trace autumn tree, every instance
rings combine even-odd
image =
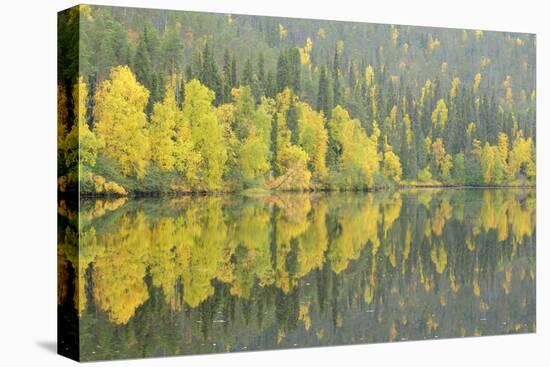
[[[309,159],[308,166],[314,180],[319,183],[323,183],[328,175],[328,170],[325,162],[328,142],[328,135],[324,125],[323,114],[315,111],[307,104],[303,102],[299,102],[297,107],[298,111],[299,139],[299,144],[308,155]]]
[[[222,185],[222,179],[224,171],[224,166],[227,159],[227,152],[225,143],[223,137],[223,129],[217,118],[214,107],[212,104],[215,98],[214,93],[197,80],[192,80],[185,85],[185,99],[182,112],[182,125],[190,127],[192,146],[193,151],[196,153],[193,160],[187,163],[187,171],[190,184],[198,190],[204,190],[215,191],[220,189]]]
[[[96,92],[94,113],[95,125],[94,131],[103,146],[101,153],[117,162],[124,175],[134,175],[140,178],[144,177],[149,157],[148,133],[146,128],[147,120],[144,110],[150,93],[137,81],[135,76],[127,66],[119,66],[111,69],[110,79],[103,81]]]
[[[309,188],[311,176],[311,172],[308,169],[308,162],[310,158],[304,150],[296,144],[292,144],[291,139],[292,133],[288,125],[288,119],[291,106],[295,104],[296,96],[289,88],[285,88],[282,92],[277,95],[274,123],[274,129],[272,132],[272,138],[275,144],[274,151],[275,157],[274,168],[279,176],[271,186],[275,188],[302,189]]]
[[[271,168],[271,153],[270,149],[271,141],[271,122],[272,118],[270,111],[269,102],[265,101],[257,107],[256,106],[249,86],[243,86],[232,91],[235,105],[235,121],[236,135],[240,141],[240,146],[238,154],[238,161],[242,178],[249,182],[259,178],[264,178]]]
[[[535,151],[533,142],[531,138],[525,138],[522,131],[519,131],[516,136],[512,145],[512,148],[509,153],[508,170],[508,177],[510,181],[518,178],[518,175],[522,174],[529,179],[533,179],[536,173],[534,157],[535,155]]]
[[[437,138],[432,145],[432,150],[433,154],[434,164],[437,169],[440,178],[447,180],[450,178],[450,171],[453,166],[452,157],[446,152],[444,144],[441,138]]]
[[[175,128],[178,121],[181,117],[181,112],[177,106],[173,87],[168,87],[163,101],[155,103],[151,117],[151,122],[149,126],[149,139],[151,150],[151,161],[165,172],[173,169],[175,162],[175,156],[174,152],[175,144]]]
[[[341,154],[339,158],[343,183],[347,188],[356,188],[373,187],[375,174],[379,171],[379,159],[377,149],[377,142],[380,135],[380,131],[374,123],[372,136],[368,136],[357,119],[344,118],[339,125],[334,127],[338,141],[341,147]],[[333,116],[338,114],[333,109]],[[341,115],[345,118],[346,112]]]
[[[63,153],[62,158],[67,168],[74,170],[82,169],[87,170],[91,169],[95,164],[98,151],[101,147],[101,143],[97,139],[93,132],[91,132],[86,121],[86,108],[88,100],[88,90],[83,77],[79,77],[77,82],[73,88],[72,96],[74,103],[74,107],[73,116],[75,116],[76,121],[70,131],[60,145],[59,150]]]
[[[402,173],[402,169],[399,157],[392,151],[392,147],[386,143],[385,146],[384,153],[383,166],[382,173],[387,177],[398,183],[401,179]]]

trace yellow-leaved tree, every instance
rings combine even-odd
[[[255,179],[264,177],[271,170],[270,161],[271,155],[270,148],[271,116],[263,103],[254,112],[252,118],[252,124],[248,130],[248,134],[241,145],[239,155],[239,162],[244,179]]]
[[[124,175],[135,175],[140,179],[144,177],[148,161],[150,157],[148,135],[146,127],[147,119],[144,110],[149,98],[149,91],[140,84],[128,66],[118,66],[111,69],[110,79],[103,81],[96,92],[94,113],[95,121],[95,134],[103,145],[101,153],[117,162]]]
[[[222,124],[219,124],[215,108],[212,104],[215,97],[214,92],[209,89],[197,80],[192,80],[185,84],[185,99],[183,107],[183,120],[181,126],[183,134],[186,126],[190,128],[192,147],[195,154],[192,161],[188,160],[186,165],[187,171],[187,176],[194,188],[201,190],[215,191],[221,189],[222,183],[222,179],[227,159],[227,153],[226,144],[224,140],[224,130]],[[191,170],[194,175],[189,175]],[[184,140],[181,143],[185,144]]]
[[[338,105],[332,112],[333,116],[331,120],[332,129],[337,133],[337,138],[341,147],[340,165],[345,187],[357,188],[370,187],[374,186],[374,176],[379,170],[379,159],[377,149],[377,142],[380,135],[380,131],[377,126],[376,122],[373,123],[373,132],[370,138],[362,127],[358,119],[351,119],[347,111]]]
[[[174,151],[175,147],[175,127],[177,122],[181,117],[181,112],[177,106],[174,90],[171,86],[168,86],[163,101],[155,103],[151,117],[151,122],[149,126],[149,139],[151,150],[151,161],[162,170],[168,171],[174,168],[175,160],[175,155]]]
[[[385,146],[383,166],[383,174],[387,177],[391,179],[396,182],[400,182],[402,174],[402,169],[400,161],[399,156],[392,151],[392,146],[386,143]]]
[[[288,87],[286,88],[276,96],[275,109],[275,115],[276,119],[274,121],[276,130],[274,154],[275,152],[275,158],[274,171],[277,176],[273,182],[269,185],[270,188],[279,189],[287,189],[298,190],[310,188],[311,173],[308,169],[308,162],[310,158],[304,149],[297,145],[291,142],[291,131],[287,123],[290,107],[297,103],[297,98]]]
[[[443,142],[441,138],[437,138],[432,145],[432,151],[435,165],[439,172],[441,178],[445,179],[449,178],[451,168],[453,167],[452,158],[446,151]]]
[[[229,144],[230,149],[233,145],[237,162],[237,172],[245,181],[249,182],[263,179],[269,172],[271,167],[270,164],[271,154],[270,150],[271,126],[272,115],[270,111],[269,103],[265,98],[257,108],[250,86],[242,86],[231,91],[234,103],[233,124],[234,129],[233,134],[237,144]]]
[[[300,145],[308,155],[309,159],[308,165],[312,174],[312,178],[319,183],[323,183],[328,175],[328,171],[325,160],[327,151],[328,141],[328,133],[324,126],[324,121],[323,114],[315,111],[306,103],[300,101],[297,105],[298,110],[299,140]]]
[[[516,137],[512,145],[512,149],[509,153],[508,170],[508,178],[512,180],[516,179],[520,173],[530,179],[534,179],[536,175],[535,158],[535,150],[533,141],[531,137],[525,138],[521,129],[516,135]]]
[[[448,109],[443,99],[439,99],[433,112],[431,118],[433,125],[434,128],[439,128],[442,130],[446,129],[445,128],[448,117]]]
[[[74,115],[76,120],[69,133],[60,145],[60,150],[67,167],[76,166],[77,162],[80,164],[79,168],[92,168],[95,164],[97,154],[100,144],[93,133],[90,130],[86,121],[87,101],[88,94],[87,87],[83,77],[79,77],[73,88],[72,94]]]

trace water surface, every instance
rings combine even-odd
[[[58,302],[68,320],[78,321],[81,360],[90,360],[365,343],[535,332],[535,190],[451,190],[447,189],[368,193],[282,193],[257,197],[230,195],[150,199],[89,200],[81,203],[80,257],[77,250],[76,214],[65,201],[60,203],[60,225],[66,228],[60,237],[59,274],[67,280],[60,286]],[[60,346],[74,341],[76,333],[60,341]]]

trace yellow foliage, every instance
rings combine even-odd
[[[446,267],[448,258],[447,255],[444,244],[441,242],[439,246],[435,245],[434,246],[431,251],[430,256],[431,254],[431,259],[433,263],[436,267],[436,271],[438,274],[442,274]]]
[[[150,96],[148,90],[140,84],[128,66],[118,66],[111,69],[110,79],[102,82],[96,92],[94,113],[95,121],[95,133],[103,145],[102,153],[118,162],[123,174],[128,175],[135,174],[139,179],[144,177],[149,157],[148,133],[146,127],[147,121],[144,109]]]
[[[373,84],[370,89],[369,96],[371,101],[371,105],[372,113],[373,117],[376,118],[378,109],[377,106],[377,95],[378,93],[376,84]]]
[[[443,99],[439,99],[433,112],[432,113],[431,119],[434,127],[440,127],[442,131],[443,130],[445,129],[445,126],[448,119],[448,110],[444,100]]]
[[[377,142],[380,132],[375,123],[373,129],[373,133],[370,138],[360,125],[360,120],[348,118],[347,111],[342,116],[345,118],[340,123],[339,130],[339,139],[342,149],[340,160],[346,186],[358,188],[365,187],[372,187],[374,183],[374,176],[379,170],[379,159],[377,149]]]
[[[459,78],[457,77],[456,77],[451,81],[451,85],[450,96],[451,98],[455,98],[457,95],[458,89],[460,86],[461,82]]]
[[[473,87],[473,93],[476,94],[478,92],[481,81],[481,75],[482,74],[478,73],[474,76]]]
[[[502,84],[503,85],[505,97],[504,97],[506,102],[510,105],[513,101],[513,96],[511,80],[511,76],[509,75],[508,74]]]
[[[169,86],[166,90],[165,96],[162,102],[155,103],[151,117],[151,122],[149,126],[149,139],[151,150],[151,161],[164,171],[168,171],[173,169],[176,160],[175,153],[175,128],[181,118],[181,111],[178,109],[173,88]]]
[[[105,248],[103,255],[97,257],[94,263],[94,271],[92,275],[94,284],[93,291],[94,297],[102,309],[108,313],[110,321],[117,324],[126,324],[134,314],[137,308],[147,300],[149,296],[144,279],[146,271],[146,262],[150,252],[148,246],[150,242],[143,236],[147,231],[144,213],[139,213],[133,218],[126,216],[122,218],[116,234],[108,234],[101,240]]]
[[[297,106],[298,110],[299,138],[300,145],[308,155],[313,179],[320,183],[324,182],[328,175],[328,171],[325,160],[327,150],[328,138],[328,133],[324,126],[325,124],[322,113],[316,112],[306,103],[300,102]]]
[[[326,37],[326,32],[324,28],[321,28],[319,29],[317,34],[320,39],[325,39]]]
[[[58,145],[61,145],[66,136],[68,131],[68,110],[67,106],[68,104],[67,93],[65,89],[62,84],[58,84],[57,89],[57,131]]]
[[[282,40],[286,39],[287,34],[287,30],[285,28],[282,24],[279,24],[279,36],[280,40]]]
[[[312,323],[311,319],[309,315],[309,304],[301,304],[299,310],[299,314],[298,319],[303,321],[305,329],[308,330],[311,328],[311,323]]]
[[[535,162],[534,163],[535,151],[534,145],[532,137],[525,139],[521,130],[517,134],[512,146],[512,148],[509,153],[508,168],[508,176],[509,180],[514,180],[521,171],[530,179],[534,179],[536,175]]]
[[[397,47],[397,43],[399,35],[399,30],[393,25],[390,26],[391,37],[392,43],[394,47]]]
[[[176,155],[184,159],[183,166],[188,181],[193,188],[200,190],[217,191],[222,187],[222,178],[227,158],[227,151],[224,139],[224,129],[217,116],[213,103],[215,93],[195,79],[185,84],[185,99],[182,112],[182,121],[178,129],[177,140],[180,134],[182,139],[176,142],[176,149],[182,151]],[[195,154],[182,155],[191,151]]]
[[[71,129],[59,147],[61,154],[61,159],[64,160],[66,167],[71,167],[78,164],[80,170],[81,166],[92,167],[95,165],[97,153],[101,146],[96,137],[90,130],[86,121],[86,106],[88,93],[86,85],[83,78],[80,76],[73,88],[72,96],[73,100],[73,111],[76,120]]]
[[[374,70],[372,66],[372,65],[369,64],[366,68],[365,71],[365,79],[367,87],[372,87],[375,83],[374,74]]]
[[[99,194],[112,195],[124,196],[128,195],[127,191],[120,185],[115,182],[110,181],[106,181],[104,177],[97,175],[92,177],[92,180],[94,184],[94,189],[95,193]]]
[[[277,186],[277,188],[284,189],[306,189],[310,187],[311,172],[307,168],[307,164],[309,157],[307,153],[301,148],[295,145],[291,145],[283,151],[280,157],[280,164],[283,169],[283,175],[279,178],[280,182]]]
[[[441,138],[437,138],[435,142],[431,146],[435,162],[439,170],[442,177],[448,177],[450,173],[451,168],[453,167],[452,158],[449,153],[448,155],[445,149],[444,144]]]
[[[310,66],[310,62],[311,62],[310,58],[310,54],[313,48],[313,44],[312,39],[308,37],[306,41],[306,43],[304,47],[299,48],[300,58],[301,64],[303,65]]]
[[[478,41],[482,38],[483,34],[483,31],[481,30],[475,30],[475,32],[474,32],[476,40],[478,40]]]
[[[433,34],[429,34],[428,37],[428,49],[430,53],[431,53],[438,48],[439,48],[440,44],[440,42],[438,38],[437,37],[435,38],[431,35]]]
[[[486,66],[487,66],[491,64],[492,62],[491,58],[484,56],[481,57],[480,65],[483,70]]]
[[[383,174],[387,177],[391,178],[393,181],[398,182],[401,180],[402,170],[400,161],[398,156],[391,150],[391,146],[387,145],[384,153]]]

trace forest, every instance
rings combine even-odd
[[[475,30],[466,30],[159,10],[120,8],[82,5],[59,15],[58,88],[58,181],[60,192],[77,191],[92,195],[162,194],[167,193],[265,191],[371,190],[407,186],[533,186],[536,179],[536,147],[535,35]]]

